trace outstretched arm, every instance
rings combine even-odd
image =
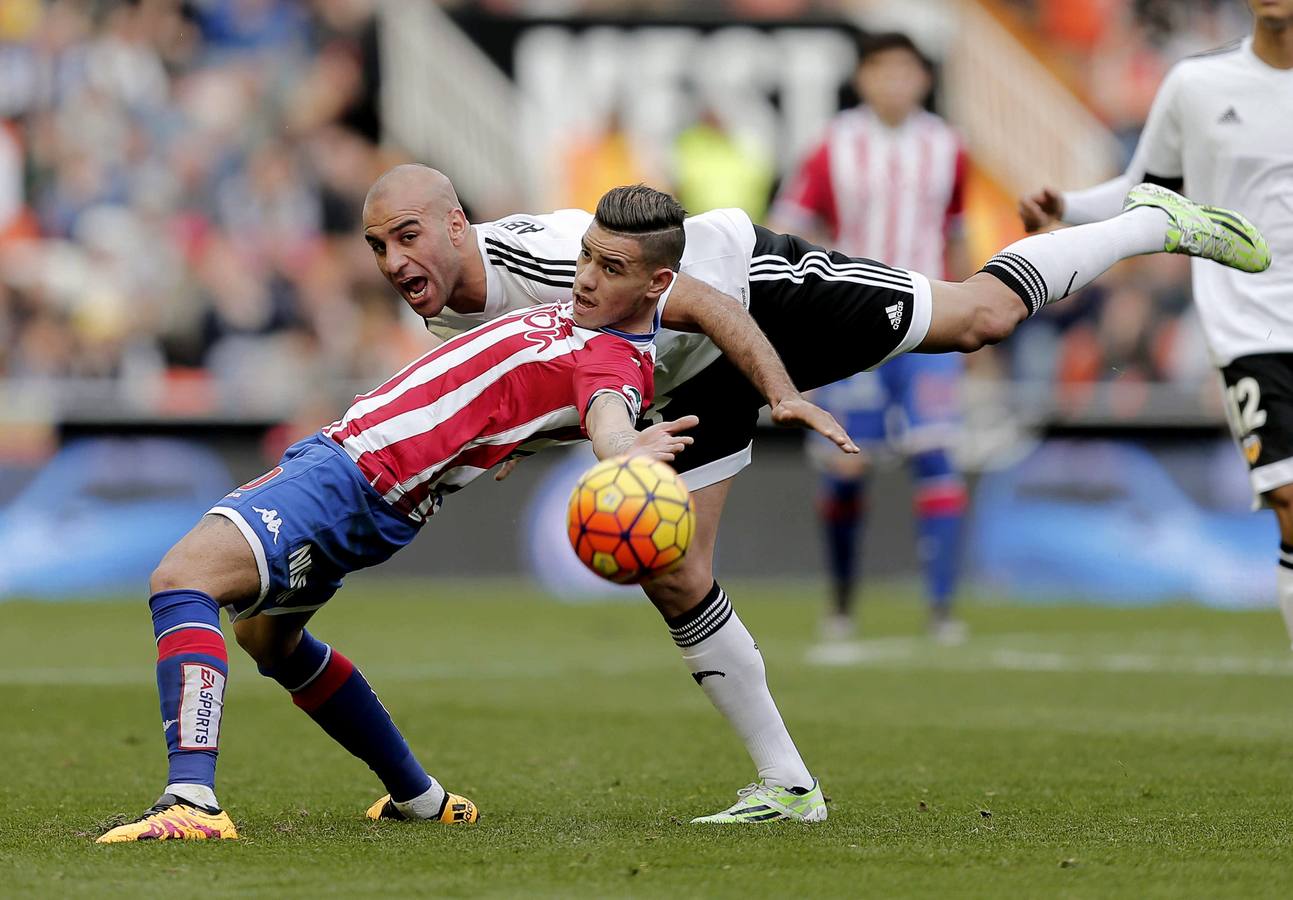
[[[628,404],[617,394],[609,391],[595,396],[590,405],[585,420],[585,427],[591,441],[595,455],[600,459],[629,454],[642,454],[661,461],[670,462],[687,446],[693,442],[693,438],[678,433],[696,426],[700,420],[694,416],[685,416],[675,421],[654,425],[640,432],[636,431]]]
[[[771,408],[773,421],[780,425],[806,427],[817,431],[835,443],[845,452],[856,453],[858,449],[831,415],[803,398],[792,381],[776,351],[750,315],[737,300],[694,278],[679,273],[662,315],[662,325],[676,331],[702,332],[723,352],[762,394]]]

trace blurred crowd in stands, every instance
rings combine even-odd
[[[110,378],[155,392],[208,370],[229,400],[273,403],[275,392],[295,390],[321,375],[373,379],[416,353],[415,337],[400,321],[401,304],[377,274],[358,232],[361,198],[385,162],[377,148],[377,62],[372,0],[140,0],[133,2],[6,0],[0,6],[0,375],[24,383],[64,377]]]
[[[1183,57],[1218,47],[1249,31],[1252,19],[1244,0],[1006,0],[1032,29],[1052,60],[1064,68],[1095,109],[1123,141],[1130,155],[1157,88],[1170,66]]]
[[[379,147],[376,0],[1,0],[0,5],[0,377],[22,385],[69,377],[116,380],[165,399],[170,385],[199,380],[231,405],[268,407],[323,377],[370,383],[422,350],[427,341],[379,276],[357,231],[363,195],[373,178],[396,158]],[[992,0],[1036,34],[1037,46],[1049,48],[1130,150],[1160,79],[1173,60],[1245,33],[1249,18],[1241,0]],[[1154,259],[1127,266],[1081,301],[1056,306],[994,370],[1022,377],[1073,383],[1116,380],[1204,383],[1209,369],[1189,308],[1185,268],[1178,259]],[[695,165],[673,181],[694,207],[714,205],[698,196],[731,173],[724,136],[706,119],[680,135],[678,146]],[[677,14],[701,5],[737,16],[785,17],[850,8],[844,0],[709,0],[703,4],[663,1],[632,6]],[[480,5],[502,14],[551,15],[624,10],[626,4],[588,0],[484,0]],[[775,175],[765,159],[738,186],[759,216]]]

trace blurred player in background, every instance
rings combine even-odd
[[[772,208],[773,228],[823,237],[821,242],[850,256],[880,259],[891,265],[958,279],[970,274],[961,222],[968,161],[957,136],[947,122],[922,108],[933,86],[933,66],[905,34],[890,33],[871,36],[862,46],[854,84],[862,104],[839,114],[829,125],[825,137],[784,185]],[[952,617],[967,489],[949,451],[959,429],[962,358],[956,354],[906,355],[819,390],[815,398],[841,420],[853,440],[870,452],[846,458],[809,439],[809,457],[825,471],[818,508],[830,567],[833,603],[822,627],[823,638],[838,640],[851,637],[860,533],[866,513],[868,470],[888,444],[907,456],[916,484],[915,506],[919,552],[930,611],[930,634],[940,642],[957,643],[965,638],[965,625]]]
[[[239,643],[326,733],[372,769],[389,791],[368,810],[368,817],[470,823],[477,819],[474,803],[447,791],[424,769],[359,669],[305,629],[312,616],[336,593],[347,573],[381,563],[410,542],[444,499],[508,457],[587,436],[599,458],[635,452],[669,462],[693,440],[677,433],[697,425],[691,416],[636,431],[635,422],[653,396],[654,341],[684,247],[683,210],[671,196],[641,186],[608,192],[583,238],[580,263],[561,303],[517,311],[438,346],[356,401],[339,421],[289,448],[276,468],[231,492],[168,552],[150,578],[150,606],[158,650],[157,679],[169,765],[167,783],[158,802],[137,820],[108,830],[99,842],[237,838],[236,828],[215,797],[215,776],[228,665],[219,612],[227,608]],[[380,259],[396,255],[421,228],[395,204],[382,206],[380,192],[365,205],[366,238]],[[754,323],[743,312],[743,325],[717,337],[733,339],[732,350],[769,361],[767,371],[749,373],[770,392],[792,393],[788,378]],[[814,419],[847,446],[842,430],[824,413]],[[687,320],[685,297],[670,314],[672,321]],[[708,305],[696,310],[698,328],[713,311]],[[825,808],[816,783],[808,800]]]
[[[1229,231],[1230,214],[1205,212],[1177,195],[1151,185],[1132,191],[1125,212],[1112,221],[1014,242],[963,282],[937,281],[915,272],[821,248],[797,236],[771,232],[735,208],[711,211],[685,220],[686,246],[670,301],[729,308],[746,304],[798,387],[821,387],[909,352],[969,352],[1006,338],[1026,318],[1084,286],[1121,258],[1164,251],[1206,255],[1230,265],[1258,271],[1268,264],[1261,238],[1250,226]],[[687,555],[679,569],[644,584],[698,686],[741,738],[761,780],[740,791],[733,806],[693,822],[728,823],[824,819],[827,812],[815,781],[790,736],[768,688],[762,654],[713,572],[718,526],[733,477],[749,464],[760,408],[767,402],[776,423],[797,424],[811,405],[796,393],[758,392],[743,372],[740,358],[699,335],[671,333],[667,310],[657,342],[655,421],[697,415],[701,423],[688,433],[695,441],[676,463],[691,492],[697,526]],[[376,265],[409,306],[438,334],[450,335],[513,310],[561,298],[573,284],[591,214],[577,209],[539,215],[518,214],[476,225],[468,224],[451,182],[437,170],[409,164],[382,176],[392,189]]]
[[[1235,43],[1179,62],[1162,83],[1126,174],[1089,189],[1062,193],[1049,187],[1020,200],[1020,213],[1026,228],[1033,232],[1058,220],[1074,224],[1095,222],[1117,214],[1130,187],[1143,180],[1186,192],[1196,203],[1225,205],[1247,216],[1269,240],[1273,264],[1257,277],[1196,261],[1192,263],[1193,295],[1211,355],[1226,385],[1228,421],[1249,468],[1251,484],[1261,503],[1275,510],[1280,532],[1277,578],[1278,603],[1293,642],[1293,0],[1248,0],[1255,19],[1254,34]]]

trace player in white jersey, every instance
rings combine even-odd
[[[796,805],[815,783],[787,732],[767,686],[762,656],[713,574],[713,554],[721,512],[734,475],[748,464],[759,408],[768,400],[774,422],[802,422],[807,404],[794,388],[826,385],[908,351],[970,351],[1002,339],[1042,306],[1080,288],[1121,258],[1150,252],[1204,253],[1230,263],[1262,268],[1266,261],[1239,257],[1262,241],[1250,227],[1232,235],[1202,210],[1173,195],[1136,190],[1118,219],[1014,243],[963,283],[932,281],[921,274],[826,250],[800,238],[757,227],[739,210],[723,210],[686,220],[687,245],[657,339],[657,399],[647,417],[669,420],[695,414],[701,423],[687,432],[695,441],[676,462],[691,490],[698,525],[681,568],[644,585],[645,592],[663,616],[693,676],[722,671],[724,677],[697,677],[698,685],[744,741],[762,780],[727,810],[697,822],[764,821],[770,808],[781,818],[804,818]],[[550,215],[518,215],[478,226],[467,222],[451,183],[437,170],[409,164],[386,172],[370,194],[365,231],[380,270],[415,312],[431,320],[445,312],[480,317],[558,297],[569,288],[578,260],[584,259],[577,234],[590,215],[570,210]],[[720,358],[702,339],[670,332],[695,325],[672,320],[670,308],[681,299],[736,321],[743,305],[767,336],[795,383],[759,393],[742,373],[760,366],[726,347]],[[698,373],[678,380],[707,360]],[[725,329],[710,327],[711,338]]]
[[[1059,219],[1074,224],[1097,221],[1118,213],[1121,196],[1137,181],[1149,181],[1183,191],[1197,203],[1225,205],[1240,212],[1261,229],[1271,247],[1272,267],[1256,277],[1195,259],[1191,266],[1193,296],[1212,359],[1224,378],[1230,427],[1249,467],[1254,493],[1276,512],[1280,531],[1277,599],[1293,641],[1293,0],[1248,0],[1256,21],[1253,35],[1227,47],[1187,59],[1173,66],[1160,88],[1126,174],[1093,188],[1065,193],[1048,188],[1021,200],[1021,216],[1030,232]]]
[[[673,197],[636,186],[607,193],[583,238],[573,291],[567,302],[517,310],[443,343],[355,402],[339,422],[288,449],[275,469],[227,494],[166,556],[150,578],[150,605],[158,648],[157,679],[170,770],[162,796],[142,817],[105,832],[100,842],[237,838],[236,828],[215,797],[215,774],[228,668],[219,610],[229,611],[239,643],[332,738],[371,767],[389,791],[368,810],[368,818],[427,819],[452,824],[476,821],[472,801],[446,792],[417,759],[364,677],[347,659],[304,629],[307,622],[335,593],[347,573],[383,562],[409,542],[443,499],[510,455],[587,435],[600,459],[631,452],[671,461],[692,439],[677,433],[695,424],[693,416],[635,431],[641,406],[652,401],[653,340],[682,254],[684,213]],[[821,790],[815,786],[796,800],[825,815]],[[763,338],[749,321],[745,332],[757,342]]]
[[[855,82],[862,104],[842,111],[829,123],[825,135],[781,189],[772,208],[772,227],[825,236],[830,245],[851,256],[876,258],[925,273],[968,272],[962,220],[968,161],[957,134],[944,120],[921,107],[933,86],[933,67],[908,36],[897,32],[870,36],[861,47]],[[821,631],[828,641],[852,636],[859,538],[867,513],[868,472],[875,456],[894,450],[907,459],[914,484],[917,543],[930,615],[929,632],[937,642],[958,643],[965,638],[965,624],[952,616],[967,492],[950,450],[960,431],[960,386],[964,364],[957,354],[909,354],[816,391],[814,398],[838,419],[865,453],[847,457],[809,437],[808,458],[822,470],[817,507],[831,580],[831,605]]]

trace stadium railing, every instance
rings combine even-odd
[[[958,26],[948,50],[943,76],[943,93],[948,116],[962,133],[976,161],[1013,195],[1047,184],[1066,189],[1102,182],[1116,173],[1121,151],[1114,136],[1089,109],[990,9],[980,2],[965,2],[957,6]]]
[[[534,200],[516,129],[521,101],[513,84],[433,1],[427,0],[387,0],[379,7],[379,24],[382,47],[382,116],[385,138],[409,151],[416,158],[449,172],[464,201],[478,207],[493,207],[502,197],[526,207]]]

